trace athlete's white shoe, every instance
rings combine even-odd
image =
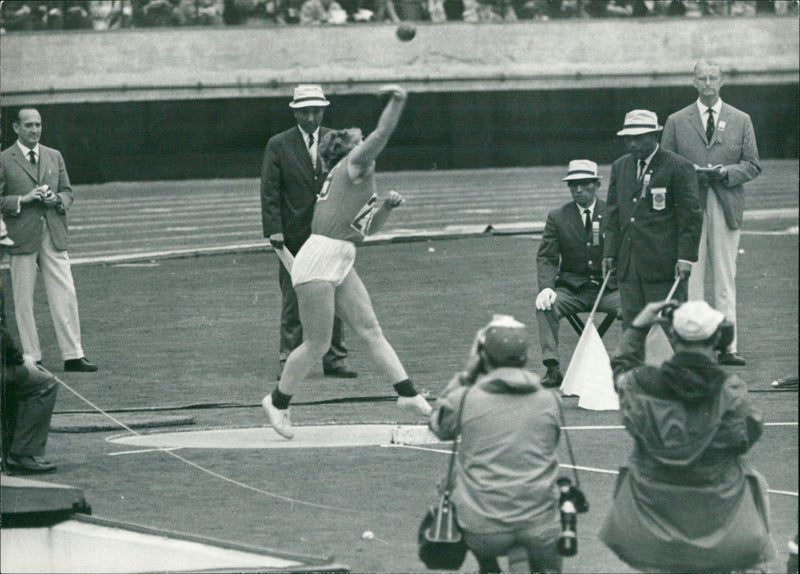
[[[424,416],[431,416],[432,408],[426,399],[421,394],[417,394],[412,397],[399,396],[397,400],[397,406],[404,409],[413,410]]]
[[[281,436],[287,439],[292,439],[294,435],[290,418],[290,409],[278,409],[272,404],[271,394],[267,394],[262,401],[262,406],[267,415],[274,430]]]

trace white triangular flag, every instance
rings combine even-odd
[[[645,339],[645,364],[656,367],[660,367],[664,361],[671,359],[674,355],[674,351],[670,342],[663,328],[660,324],[657,323],[652,326]]]
[[[613,385],[613,375],[608,354],[593,321],[588,321],[574,352],[561,387],[562,393],[566,395],[578,395],[580,398],[578,407],[594,410],[619,410],[619,400]]]

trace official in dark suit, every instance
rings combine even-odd
[[[596,163],[589,160],[574,160],[569,163],[567,176],[561,179],[567,182],[573,200],[549,213],[537,255],[537,272],[539,292],[536,303],[542,358],[547,372],[541,383],[547,387],[558,387],[564,379],[559,366],[558,342],[559,321],[562,317],[579,312],[591,311],[603,282],[602,265],[604,238],[606,223],[606,203],[596,196],[601,185]],[[598,311],[616,316],[620,314],[620,301],[616,279],[612,273],[598,305]]]
[[[288,106],[293,110],[297,125],[270,138],[267,144],[261,169],[261,200],[263,233],[276,250],[285,246],[295,256],[310,235],[312,218],[317,195],[325,179],[318,153],[319,140],[330,130],[321,126],[325,108],[330,104],[319,85],[300,85],[295,88],[293,100]],[[303,335],[296,294],[292,285],[291,277],[283,265],[279,263],[279,282],[282,294],[279,358],[281,369],[290,353],[302,343]],[[342,322],[337,316],[334,320],[331,347],[323,358],[323,373],[328,376],[354,378],[358,374],[344,366],[348,351],[343,344]]]
[[[704,219],[697,262],[693,267],[688,286],[688,299],[703,300],[706,267],[710,265],[713,276],[714,292],[711,306],[722,312],[730,323],[736,324],[736,265],[745,200],[743,184],[757,177],[761,171],[754,129],[749,115],[722,101],[719,94],[724,79],[720,66],[707,60],[701,60],[696,64],[694,72],[694,85],[699,95],[698,100],[681,110],[669,116],[665,123],[662,141],[664,149],[677,153],[693,163],[698,173],[701,205],[704,209]],[[721,353],[719,359],[720,364],[744,366],[747,362],[738,352],[736,330],[728,348]]]
[[[67,215],[74,198],[64,160],[60,152],[39,143],[42,130],[41,116],[35,108],[19,109],[12,125],[18,137],[17,142],[0,154],[0,210],[4,215],[9,235],[15,244],[9,250],[15,314],[23,352],[37,363],[42,357],[33,309],[37,270],[41,270],[56,335],[66,371],[90,372],[97,370],[97,366],[86,360],[82,346],[77,297],[72,275],[68,252],[69,241]]]
[[[629,153],[613,162],[607,198],[607,224],[604,249],[603,270],[616,268],[620,292],[623,326],[626,330],[647,303],[662,300],[668,295],[675,279],[681,277],[680,285],[674,297],[681,302],[686,300],[686,280],[697,257],[702,221],[697,177],[693,165],[688,160],[659,146],[658,133],[662,130],[655,113],[647,110],[634,110],[626,114],[623,129],[616,134],[623,137]]]
[[[41,474],[56,471],[56,466],[43,458],[50,427],[51,418],[57,395],[57,383],[53,375],[38,366],[30,359],[25,359],[7,329],[5,322],[5,301],[3,285],[7,272],[0,276],[0,416],[2,420],[2,445],[3,471],[24,474]],[[13,241],[8,237],[3,219],[0,214],[0,260],[6,248],[13,245]]]

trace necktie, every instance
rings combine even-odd
[[[312,162],[312,166],[316,169],[317,165],[317,159],[316,155],[313,150],[314,140],[314,135],[312,132],[308,137],[308,147]]]
[[[710,143],[712,139],[715,129],[713,114],[713,109],[708,107],[708,117],[706,127],[706,133],[707,141]]]
[[[592,222],[591,211],[588,209],[584,209],[584,222],[587,242],[591,242],[592,234]]]
[[[31,164],[36,165],[37,161],[36,160],[36,155],[34,151],[32,150],[31,149],[28,153]]]
[[[638,159],[638,170],[637,181],[641,182],[642,180],[643,175],[645,171],[647,163],[646,160],[644,160],[640,159],[639,161]]]

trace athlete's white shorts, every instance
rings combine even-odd
[[[313,281],[328,281],[337,286],[341,284],[344,279],[353,267],[357,248],[353,242],[335,239],[320,235],[312,234],[298,252],[292,267],[291,275],[293,286]]]

